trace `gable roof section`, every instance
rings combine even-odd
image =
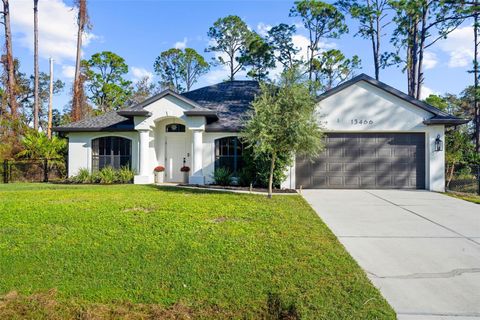
[[[424,121],[424,124],[429,125],[439,124],[448,125],[456,125],[465,124],[471,120],[458,118],[447,113],[424,102],[414,98],[392,87],[369,76],[365,74],[361,74],[327,91],[318,97],[318,101],[321,101],[361,81],[364,81],[390,94],[407,102],[432,114],[433,117]]]
[[[111,111],[104,114],[94,117],[85,119],[65,125],[66,126],[55,127],[54,130],[58,132],[76,132],[99,131],[134,131],[134,126],[132,118],[128,118],[117,114],[117,111]]]
[[[206,131],[213,132],[236,132],[240,131],[242,127],[243,119],[249,111],[251,103],[254,101],[256,95],[260,94],[260,87],[258,82],[249,80],[241,81],[228,81],[190,91],[182,94],[186,98],[194,101],[204,108],[211,112],[215,112],[218,117],[218,121],[206,124]]]

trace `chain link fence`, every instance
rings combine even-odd
[[[480,194],[480,165],[461,165],[463,166],[458,166],[453,174],[447,172],[447,180],[446,187],[448,191],[460,192],[463,193]]]
[[[3,183],[18,182],[39,182],[60,181],[66,179],[67,168],[65,159],[28,159],[26,160],[4,160],[1,166],[0,171]]]

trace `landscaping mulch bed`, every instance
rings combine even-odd
[[[185,187],[192,187],[205,189],[218,190],[225,190],[240,191],[255,192],[264,193],[268,193],[268,189],[264,188],[254,188],[235,186],[224,186],[211,184],[209,185],[184,184],[183,184],[179,184],[178,186]],[[276,194],[296,194],[297,192],[296,190],[292,189],[273,189],[273,193]]]

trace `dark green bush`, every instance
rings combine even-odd
[[[243,154],[244,166],[243,170],[245,170],[250,173],[253,177],[252,181],[254,186],[259,187],[266,188],[268,185],[269,174],[270,168],[270,158],[268,155],[255,157],[253,155],[250,148],[245,148]],[[290,155],[281,154],[277,156],[275,168],[274,167],[273,184],[274,188],[279,188],[282,181],[284,181],[286,177],[286,171],[292,163]]]
[[[232,182],[232,175],[230,171],[226,168],[222,167],[217,169],[214,171],[213,177],[215,184],[216,184],[224,186],[230,185]]]

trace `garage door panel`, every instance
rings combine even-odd
[[[344,177],[342,176],[329,176],[328,178],[328,182],[330,186],[335,187],[342,187],[344,184]]]
[[[343,164],[341,163],[328,163],[327,167],[329,172],[343,172]]]
[[[376,177],[374,176],[362,176],[361,179],[361,187],[364,188],[375,188],[376,186]]]
[[[297,157],[296,175],[297,187],[301,185],[306,188],[425,188],[425,137],[423,133],[406,134],[370,133],[347,133],[337,134],[331,133],[326,135],[326,149],[313,163]]]
[[[383,175],[381,176],[377,176],[376,179],[376,183],[377,187],[382,187],[389,188],[393,186],[393,182],[392,176],[388,175]]]
[[[360,185],[360,177],[358,176],[345,176],[345,186],[351,188],[358,188]]]

